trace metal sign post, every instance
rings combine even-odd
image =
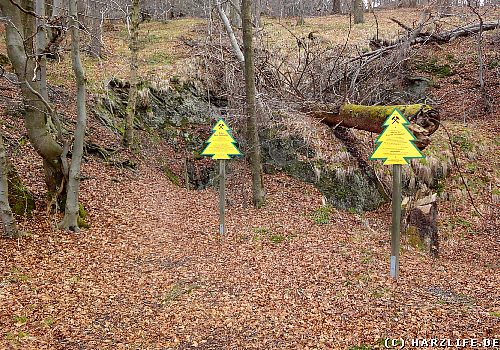
[[[200,154],[204,156],[211,156],[212,159],[219,160],[219,168],[220,166],[219,175],[219,239],[226,233],[225,222],[225,161],[231,159],[231,156],[241,156],[242,154],[236,146],[236,142],[231,134],[231,130],[221,118],[218,121],[212,129],[213,133],[206,142],[206,147]]]
[[[221,238],[225,233],[225,160],[221,159],[219,162],[220,162],[219,186],[219,207],[220,211],[219,220],[219,234]]]
[[[376,148],[370,158],[371,160],[378,159],[384,160],[384,165],[393,165],[393,179],[392,212],[391,246],[390,269],[390,274],[392,278],[397,279],[399,268],[400,235],[401,217],[401,204],[402,182],[401,176],[402,164],[408,164],[409,158],[423,158],[425,157],[414,144],[416,138],[407,127],[410,123],[396,107],[383,123],[384,129],[377,139],[376,144]]]
[[[401,192],[402,187],[401,178],[401,168],[402,168],[400,164],[393,164],[393,182],[392,205],[392,219],[391,242],[390,274],[392,278],[397,279],[399,267],[400,236],[401,208]]]

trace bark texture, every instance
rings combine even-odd
[[[8,55],[19,81],[23,96],[23,102],[25,109],[24,117],[29,139],[37,152],[43,159],[46,183],[51,196],[64,193],[64,175],[62,167],[61,156],[63,150],[50,133],[47,122],[50,117],[49,103],[42,98],[47,94],[43,90],[39,80],[35,79],[37,73],[33,58],[35,45],[34,41],[35,33],[34,17],[22,11],[8,0],[1,0],[0,5],[2,12],[9,20],[6,25],[6,39]],[[24,0],[19,4],[28,11],[33,11],[33,2]]]
[[[257,128],[256,96],[255,73],[253,54],[253,40],[252,25],[251,0],[242,0],[242,14],[244,53],[245,73],[245,87],[246,97],[247,119],[247,135],[249,146],[249,154],[252,176],[252,183],[253,203],[255,207],[259,208],[265,203],[265,193],[263,179],[263,170],[262,166],[260,141]]]
[[[367,106],[350,104],[346,104],[341,106],[325,104],[313,104],[304,109],[310,115],[321,120],[324,123],[330,126],[340,126],[378,133],[383,131],[383,124],[386,119],[395,108],[398,108],[410,122],[409,128],[417,139],[415,143],[420,149],[424,149],[431,141],[430,136],[438,129],[440,120],[438,111],[427,105],[421,104],[382,106]]]
[[[136,110],[138,75],[138,60],[139,42],[138,38],[139,30],[140,0],[133,0],[132,5],[130,37],[130,44],[129,46],[131,54],[130,59],[130,86],[128,98],[128,102],[126,120],[125,124],[124,139],[123,138],[124,145],[128,147],[132,145],[134,134],[134,123]]]
[[[363,0],[352,0],[352,11],[354,22],[354,24],[357,24],[364,23],[364,7]]]
[[[18,231],[16,221],[13,215],[11,208],[9,204],[8,181],[8,167],[6,153],[3,141],[3,137],[0,133],[0,218],[2,222],[4,235],[8,237],[15,237],[18,235]]]
[[[72,43],[72,65],[76,80],[77,90],[77,122],[75,131],[71,165],[69,171],[65,212],[63,220],[59,226],[64,229],[76,232],[79,231],[78,219],[79,215],[79,196],[81,163],[83,154],[84,139],[86,126],[86,101],[85,76],[80,57],[79,38],[79,30],[76,0],[69,0],[70,22]]]

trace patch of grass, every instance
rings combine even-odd
[[[196,290],[200,288],[200,287],[194,284],[185,284],[178,282],[176,282],[165,295],[162,299],[163,304],[167,304],[175,300],[181,296],[187,294],[189,294]]]
[[[333,208],[329,205],[325,205],[318,208],[313,211],[309,216],[313,221],[315,224],[322,225],[330,223],[330,219]]]
[[[433,58],[428,61],[421,62],[416,65],[416,69],[422,72],[428,73],[438,77],[439,78],[443,78],[451,76],[455,74],[451,67],[448,63],[442,64],[438,62],[437,58]]]
[[[453,135],[451,138],[452,142],[458,145],[463,152],[470,152],[473,150],[474,146],[467,135]]]
[[[359,345],[355,345],[348,348],[350,350],[371,350],[375,349],[371,346],[363,344]]]
[[[14,283],[25,282],[29,280],[29,276],[25,274],[20,270],[19,269],[14,267],[10,271],[10,276],[7,277],[7,281],[11,283]]]
[[[466,171],[470,173],[475,173],[477,169],[477,165],[473,163],[469,163],[465,165]]]
[[[6,340],[10,342],[11,344],[15,344],[17,345],[30,336],[28,332],[20,331],[16,333],[8,332],[5,335]]]
[[[252,229],[253,233],[252,241],[261,244],[263,240],[267,239],[268,240],[273,244],[277,244],[283,242],[288,239],[290,239],[294,236],[288,236],[281,233],[276,233],[272,232],[269,228],[263,227],[256,227]]]
[[[500,318],[500,311],[492,311],[494,312],[489,312],[489,315],[499,318]]]
[[[26,316],[13,315],[13,320],[16,326],[21,326],[27,323],[28,321],[28,317]]]
[[[173,59],[167,55],[161,52],[154,52],[154,53],[147,57],[146,59],[146,63],[150,65],[159,65],[157,64],[166,65],[172,65],[173,61]]]
[[[490,69],[494,69],[500,66],[500,60],[492,60],[492,61],[488,63],[488,68]]]
[[[279,234],[273,234],[269,235],[269,240],[273,243],[277,244],[282,242],[287,238],[283,235],[278,233]]]
[[[42,322],[43,325],[48,327],[52,326],[55,322],[55,320],[51,317],[44,319]]]
[[[254,234],[253,239],[255,241],[259,240],[264,236],[265,236],[271,231],[267,228],[263,227],[256,227],[252,229],[252,230]]]

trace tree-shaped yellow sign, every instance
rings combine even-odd
[[[403,115],[398,109],[395,109],[383,124],[386,127],[377,139],[377,146],[370,158],[371,160],[378,159],[384,159],[384,165],[399,164],[408,164],[408,159],[413,158],[423,158],[425,157],[413,143],[416,139],[409,129],[406,127],[409,123]]]
[[[213,133],[206,142],[207,144],[206,148],[201,152],[201,155],[206,156],[210,156],[214,159],[219,159],[224,160],[231,159],[230,155],[231,156],[237,156],[242,154],[235,145],[236,141],[234,139],[231,135],[231,130],[225,123],[221,118],[216,124],[213,129]]]

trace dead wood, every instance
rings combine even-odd
[[[370,41],[370,46],[377,49],[354,58],[353,61],[364,59],[368,59],[375,57],[379,57],[387,52],[398,48],[405,43],[408,45],[412,46],[420,44],[428,44],[432,43],[443,44],[454,40],[459,37],[464,37],[476,34],[482,31],[487,31],[496,29],[500,27],[500,22],[488,22],[483,23],[482,30],[480,23],[457,28],[439,33],[435,33],[416,31],[416,35],[412,37],[404,36],[391,41],[382,41],[374,39]],[[412,32],[412,29],[399,22],[397,23],[409,32]]]
[[[340,106],[332,104],[325,104],[316,103],[305,106],[304,111],[309,115],[332,127],[339,126],[378,133],[382,132],[383,128],[382,124],[394,109],[398,108],[410,122],[409,128],[418,140],[414,142],[420,149],[424,149],[431,141],[430,136],[439,128],[439,112],[428,105],[421,104],[382,106],[365,106],[361,105],[347,104]]]

